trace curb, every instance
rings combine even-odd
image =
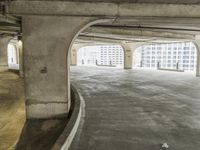
[[[72,99],[71,108],[69,114],[69,120],[64,130],[57,140],[53,147],[52,146],[51,150],[68,150],[70,146],[77,131],[81,118],[82,111],[81,106],[82,106],[79,93],[73,85],[71,85],[71,101]]]

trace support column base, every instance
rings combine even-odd
[[[27,119],[42,119],[46,118],[44,119],[51,118],[60,118],[67,117],[68,111],[68,103],[62,102],[48,102],[46,103],[38,103],[26,104]]]
[[[123,68],[127,70],[131,69],[133,68],[125,67]]]

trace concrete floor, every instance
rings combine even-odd
[[[46,150],[51,149],[57,139],[63,131],[69,118],[57,119],[35,120],[26,120],[25,113],[25,103],[24,88],[23,79],[19,78],[17,74],[11,72],[5,71],[0,70],[0,150],[14,150],[12,149],[21,150]]]
[[[25,102],[23,84],[23,80],[19,78],[19,76],[14,73],[13,73],[6,71],[2,71],[1,69],[0,74],[0,150],[9,150],[14,149],[15,145],[20,137],[21,131],[24,125],[25,119]]]
[[[170,150],[200,150],[200,79],[191,74],[184,73],[150,70],[141,70],[137,69],[133,70],[125,70],[113,68],[76,67],[71,67],[71,79],[80,92],[86,103],[85,114],[82,118],[80,127],[72,144],[70,150],[161,150],[161,144],[165,142],[169,144]]]
[[[56,141],[63,131],[66,125],[68,120],[67,118],[62,118],[64,119],[37,119],[27,120],[25,124],[21,135],[17,145],[16,146],[16,150],[50,150],[53,146]]]

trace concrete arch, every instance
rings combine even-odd
[[[14,38],[10,40],[7,47],[8,47],[7,49],[8,65],[9,69],[11,69],[18,70],[19,68],[19,53],[17,44],[18,44],[17,40]]]
[[[8,57],[7,50],[9,41],[13,38],[9,36],[4,36],[6,37],[1,37],[0,40],[0,69],[4,69],[2,70],[7,69],[8,69]]]
[[[132,68],[136,67],[135,66],[135,61],[136,51],[141,51],[141,49],[139,49],[143,46],[139,46],[133,50],[132,51],[132,57],[133,55],[132,60]],[[141,66],[141,61],[140,64]]]
[[[112,19],[106,19],[92,18],[88,18],[87,24],[86,22],[83,26],[79,28],[72,39],[67,52],[67,56],[66,61],[67,59],[66,65],[67,63],[67,70],[68,68],[67,72],[68,78],[67,77],[68,93],[68,112],[70,109],[70,105],[71,107],[70,101],[71,97],[70,92],[71,94],[70,89],[71,91],[70,86],[70,70],[69,72],[70,66],[70,58],[73,45],[76,39],[81,32],[87,28],[95,24],[106,22],[114,20]]]
[[[124,69],[132,69],[133,65],[132,67],[133,52],[139,47],[145,44],[143,43],[145,42],[136,42],[132,43],[122,43],[121,46],[123,47],[124,51]]]
[[[177,44],[181,44],[188,43],[186,44],[190,43],[194,44],[194,45],[196,48],[197,58],[198,58],[199,48],[198,50],[198,45],[196,44],[199,44],[194,41],[180,41],[178,42],[164,43],[155,43],[149,44],[145,44],[145,46],[149,46],[153,45],[156,46],[154,45],[158,46],[156,45],[162,45],[173,44],[173,43]],[[195,68],[196,66],[196,69],[198,69],[197,66],[198,62],[197,61]],[[193,72],[199,72],[197,71],[193,70],[195,71]],[[196,60],[198,61],[198,59]],[[179,67],[179,69],[180,69],[180,68]]]
[[[79,33],[88,27],[94,24],[110,21],[114,19],[101,18],[97,17],[83,17],[61,16],[24,16],[22,21],[23,33],[22,42],[23,40],[24,54],[24,69],[26,92],[26,111],[28,119],[33,118],[53,118],[62,117],[67,115],[70,108],[70,76],[69,71],[70,61],[70,52],[72,48],[74,41],[78,37]]]
[[[196,65],[196,77],[199,77],[200,75],[200,43],[197,41],[196,41],[191,42],[195,45],[197,54]]]
[[[74,42],[80,33],[84,30],[93,25],[100,23],[108,22],[113,20],[114,22],[114,19],[105,19],[107,18],[103,19],[97,18],[93,19],[95,18],[91,19],[89,17],[90,21],[87,22],[89,23],[87,23],[82,27],[80,28],[73,38],[70,45],[69,49],[70,51],[72,47],[74,43]],[[68,52],[68,56],[71,56],[69,54]]]

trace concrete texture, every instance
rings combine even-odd
[[[200,138],[200,78],[194,77],[194,74],[175,72],[171,72],[151,70],[124,70],[113,68],[71,67],[71,80],[76,86],[86,102],[85,115],[83,114],[82,122],[70,149],[71,150],[123,150],[161,150],[161,144],[167,142],[171,150],[198,150],[200,146],[199,136]]]
[[[144,16],[149,17],[199,17],[200,15],[198,10],[199,10],[200,5],[195,5],[189,2],[187,5],[181,4],[174,4],[158,3],[154,1],[153,3],[130,3],[130,1],[122,3],[116,3],[107,1],[107,3],[97,2],[84,2],[82,1],[78,2],[54,0],[49,1],[37,0],[15,0],[7,3],[7,14],[24,15],[42,15],[46,14],[51,15],[53,14],[60,15],[89,16],[110,16],[123,17],[127,16],[144,17]]]
[[[169,4],[167,3],[172,4],[199,4],[200,2],[199,0],[179,0],[173,1],[175,0],[62,0],[65,1],[73,1],[88,2],[109,2],[122,3],[126,2],[133,3],[165,3]],[[47,0],[50,1],[60,1],[58,0]],[[25,1],[32,1],[30,0],[22,0]],[[42,1],[48,1],[46,0],[39,0]],[[18,0],[19,2],[21,0]],[[17,1],[15,0],[12,1]],[[33,1],[35,0],[31,0]]]
[[[19,78],[19,76],[13,73],[5,71],[0,71],[0,150],[9,150],[14,149],[14,147],[20,136],[21,131],[24,125],[25,119],[25,101],[23,85],[23,80]]]
[[[67,116],[69,110],[70,104],[70,86],[69,79],[68,75],[70,62],[68,52],[71,46],[71,43],[75,37],[78,32],[86,25],[96,18],[78,17],[69,17],[61,16],[63,17],[51,16],[23,16],[23,37],[24,59],[24,73],[25,77],[26,97],[27,119],[33,119],[58,118]]]
[[[72,65],[76,66],[77,64],[77,53],[78,49],[73,48],[70,52],[70,65]]]
[[[196,36],[196,39],[194,43],[196,47],[197,51],[197,62],[196,71],[196,75],[197,77],[200,76],[200,36]]]
[[[124,51],[124,69],[132,69],[132,67],[133,63],[132,63],[134,51],[139,47],[145,44],[146,43],[141,42],[137,42],[127,43],[124,42],[120,45],[123,47]]]
[[[51,149],[54,144],[60,135],[63,131],[67,123],[68,118],[59,119],[31,120],[26,120],[25,111],[25,103],[24,88],[23,79],[19,78],[19,75],[11,72],[5,71],[0,70],[0,150],[14,150],[12,149],[21,150],[46,150]]]
[[[23,129],[22,133],[18,142],[16,146],[16,150],[49,150],[52,148],[56,141],[63,131],[66,125],[68,120],[67,118],[62,118],[64,119],[39,119],[27,120]]]

